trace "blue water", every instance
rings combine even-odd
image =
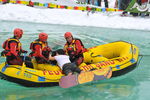
[[[68,31],[72,32],[76,38],[80,38],[83,42],[86,48],[107,43],[120,40],[126,41],[134,44],[138,46],[140,51],[140,54],[139,61],[137,68],[129,73],[125,75],[108,80],[95,82],[90,83],[77,86],[72,88],[66,89],[60,88],[59,86],[42,88],[29,88],[21,86],[15,83],[4,81],[6,80],[0,80],[0,100],[62,100],[117,100],[149,100],[150,96],[149,97],[150,88],[149,83],[150,85],[150,71],[149,67],[150,63],[149,61],[150,57],[150,51],[149,53],[150,47],[150,31],[138,30],[116,29],[107,28],[91,27],[83,27],[63,25],[42,24],[38,23],[15,22],[5,21],[0,21],[0,40],[1,38],[0,44],[2,44],[4,40],[8,38],[13,36],[13,29],[17,27],[21,28],[24,30],[24,34],[21,40],[21,41],[23,45],[23,49],[30,51],[29,46],[31,41],[35,40],[40,32],[45,32],[49,34],[49,37],[48,42],[52,49],[54,50],[60,48],[62,48],[65,43],[65,39],[63,37],[64,33]],[[0,57],[0,63],[6,60],[5,59],[5,58]],[[2,51],[2,49],[0,46],[0,51]]]

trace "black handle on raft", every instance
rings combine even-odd
[[[93,57],[102,57],[102,55],[99,55],[93,56],[94,53],[92,52],[90,56]]]

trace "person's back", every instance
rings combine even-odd
[[[66,75],[70,75],[74,73],[75,72],[79,73],[82,71],[73,63],[71,63],[71,62],[68,55],[66,55],[63,49],[59,49],[55,51],[56,53],[57,54],[53,57],[50,56],[49,59],[52,60],[56,60],[58,64],[58,66],[62,69],[64,74]]]
[[[70,59],[69,61],[69,56],[65,55],[56,55],[55,58],[58,64],[61,68],[62,70],[63,65],[67,63],[71,63]]]

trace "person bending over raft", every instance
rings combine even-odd
[[[71,62],[68,55],[66,55],[63,49],[59,49],[55,51],[56,54],[53,58],[50,54],[49,59],[50,60],[56,60],[58,64],[58,65],[62,70],[65,75],[71,75],[75,72],[79,73],[82,71],[73,63],[71,63]]]

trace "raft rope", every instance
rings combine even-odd
[[[138,67],[140,63],[143,57],[144,56],[141,56],[137,64]],[[139,54],[139,56],[140,56],[140,55]]]
[[[129,61],[130,63],[130,60],[126,62],[118,66],[121,66],[128,63]],[[90,56],[93,57],[102,57],[102,55],[96,55],[98,56]],[[112,67],[110,68],[116,68],[116,66]],[[100,62],[104,62],[106,61],[102,61]],[[118,59],[117,57],[116,60]],[[91,54],[93,55],[93,53]],[[113,58],[112,60],[114,60]]]
[[[133,48],[134,48],[132,43],[129,44],[131,44],[132,54],[132,59],[133,57]]]
[[[138,67],[140,63],[144,56],[150,56],[150,55],[141,55],[143,54],[139,55],[140,57],[139,61],[138,61],[137,65]]]
[[[47,80],[56,81],[60,80],[58,79],[54,79],[56,80],[47,78],[37,75],[38,74],[34,74],[25,70],[25,72],[26,72],[33,75],[43,78]],[[10,66],[7,68],[11,67],[21,70],[21,68],[12,66]]]
[[[150,55],[141,55],[143,54],[139,55],[140,56],[150,56]]]
[[[102,57],[102,55],[99,55],[93,56],[94,53],[92,51],[91,56],[92,57]],[[131,44],[132,54],[132,59],[133,57],[133,45],[134,44],[130,43]],[[130,60],[126,62],[118,66],[121,66],[130,62]],[[115,66],[111,68],[116,68],[116,66]],[[117,57],[116,59],[118,59]],[[114,60],[113,58],[112,60]],[[102,62],[104,62],[103,60]]]
[[[132,54],[132,59],[133,57],[133,45],[134,44],[130,43],[131,44]],[[130,63],[130,60],[120,65],[121,66],[128,63],[129,61]],[[114,66],[113,68],[115,68]]]

